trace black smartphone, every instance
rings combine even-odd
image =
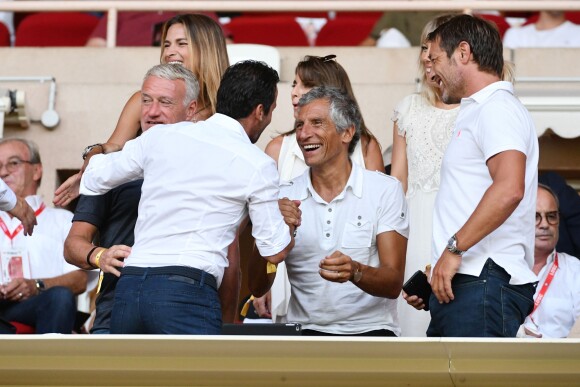
[[[403,290],[409,295],[415,295],[422,299],[425,305],[425,310],[429,310],[429,300],[432,290],[427,278],[426,274],[422,271],[418,270],[405,283],[403,286]]]

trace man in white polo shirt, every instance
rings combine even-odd
[[[485,20],[467,15],[460,15],[451,19],[428,35],[430,59],[433,65],[432,77],[440,84],[444,103],[462,103],[452,138],[443,158],[440,189],[435,202],[433,229],[433,254],[431,283],[433,290],[429,303],[432,320],[427,332],[428,336],[508,337],[514,337],[525,316],[531,311],[537,278],[531,269],[534,256],[534,219],[537,185],[538,145],[534,124],[529,113],[513,94],[513,84],[501,81],[504,63],[501,39],[496,29]]]
[[[253,145],[270,122],[276,103],[278,74],[262,62],[246,61],[235,64],[227,69],[222,79],[217,97],[217,113],[204,122],[154,126],[137,138],[127,143],[120,153],[93,156],[82,178],[81,193],[87,195],[103,194],[112,188],[131,180],[144,179],[135,232],[135,242],[126,260],[116,288],[110,327],[112,333],[220,334],[221,330],[221,311],[217,290],[221,282],[227,262],[227,249],[234,239],[239,225],[248,214],[252,222],[252,232],[261,255],[272,262],[281,262],[293,245],[291,229],[285,224],[278,208],[278,174],[274,161]]]
[[[401,184],[398,180],[378,172],[370,172],[352,163],[349,157],[359,140],[361,115],[354,101],[337,89],[321,87],[312,89],[300,99],[296,125],[296,137],[309,169],[302,175],[282,185],[280,194],[300,205],[301,219],[289,203],[281,207],[286,220],[291,224],[299,223],[295,245],[285,261],[292,290],[287,316],[288,322],[301,323],[303,335],[396,336],[400,334],[396,300],[402,289],[408,232],[407,207]],[[267,274],[268,270],[263,260],[252,259],[249,272],[250,289],[258,296],[268,289],[274,277]]]

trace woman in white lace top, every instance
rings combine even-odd
[[[407,248],[405,280],[418,270],[425,270],[426,265],[430,263],[431,257],[432,215],[436,193],[439,187],[442,157],[451,136],[458,111],[458,105],[446,105],[441,100],[438,85],[430,78],[431,64],[427,55],[427,45],[423,43],[419,62],[421,86],[420,93],[407,96],[399,103],[394,112],[392,167],[391,174],[399,179],[406,190],[409,212],[410,231]],[[398,310],[402,336],[425,336],[430,319],[430,314],[422,310],[417,310],[411,307],[400,296]],[[453,15],[444,15],[435,18],[426,25],[422,34],[421,41],[425,43],[427,34],[449,19]]]

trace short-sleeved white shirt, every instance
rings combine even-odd
[[[531,269],[534,261],[535,215],[537,186],[538,150],[538,141],[531,115],[513,94],[513,86],[510,82],[498,81],[484,88],[470,97],[462,99],[459,113],[451,140],[444,156],[441,171],[441,185],[435,202],[433,226],[433,267],[446,247],[448,239],[463,226],[474,211],[492,182],[486,162],[493,156],[504,151],[515,150],[526,154],[525,194],[518,206],[505,222],[465,253],[458,273],[479,276],[487,259],[491,258],[511,275],[510,284],[522,284],[538,281]]]
[[[281,187],[280,196],[301,200],[302,220],[295,239],[295,245],[286,260],[287,268],[292,291],[287,317],[287,321],[301,323],[303,328],[337,334],[356,334],[379,329],[388,329],[399,335],[396,300],[369,295],[350,282],[336,283],[325,280],[319,274],[319,264],[322,259],[338,250],[354,260],[373,267],[379,267],[379,258],[376,242],[377,235],[384,232],[394,231],[408,238],[407,208],[402,185],[395,179],[378,172],[370,172],[352,163],[352,171],[344,190],[328,204],[312,188],[309,171]]]
[[[0,236],[0,247],[2,251],[14,249],[28,254],[30,266],[30,278],[53,278],[79,269],[75,266],[68,264],[64,258],[63,252],[64,242],[71,227],[73,214],[68,210],[46,207],[37,217],[38,224],[34,227],[32,236],[25,236],[21,230],[11,241],[3,232]],[[4,222],[9,233],[13,234],[21,222],[15,218],[11,218],[6,212],[0,212],[0,217]],[[35,195],[25,198],[35,212],[40,208],[43,202],[40,196]]]
[[[580,25],[567,21],[557,27],[545,30],[537,30],[535,24],[532,24],[521,27],[513,27],[508,29],[505,34],[503,41],[504,47],[512,49],[527,47],[542,47],[546,48],[567,47],[580,47]]]
[[[228,264],[227,249],[234,239],[240,222],[249,214],[252,224],[252,233],[262,257],[280,253],[290,242],[290,234],[278,207],[279,179],[275,162],[252,143],[239,122],[225,115],[215,114],[207,120],[196,123],[187,122],[154,126],[137,138],[126,143],[122,151],[110,154],[93,156],[82,178],[81,194],[90,195],[103,194],[113,188],[129,181],[144,178],[135,231],[135,241],[130,255],[125,261],[125,265],[142,267],[187,266],[203,270],[215,276],[219,285]]]
[[[580,262],[577,258],[558,251],[558,267],[545,295],[535,312],[526,318],[524,326],[534,331],[537,331],[542,334],[542,338],[563,338],[567,337],[574,324],[580,316]],[[538,276],[540,280],[534,298],[535,299],[540,291],[554,261],[554,252],[548,258],[546,265],[542,269]]]

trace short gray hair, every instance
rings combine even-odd
[[[152,76],[172,81],[177,80],[183,80],[185,83],[186,92],[184,106],[188,105],[193,101],[198,99],[200,89],[198,81],[193,72],[189,70],[180,64],[159,64],[148,70],[144,78],[144,80]]]
[[[0,139],[0,145],[11,142],[19,142],[25,145],[28,149],[30,159],[26,160],[33,164],[41,164],[41,159],[38,146],[34,141],[22,138],[15,138],[17,137],[11,138],[6,138]]]
[[[322,86],[314,88],[300,98],[297,106],[300,108],[316,100],[322,99],[329,102],[329,114],[336,127],[337,133],[342,133],[351,126],[354,126],[355,132],[349,146],[349,155],[352,154],[360,138],[362,117],[358,106],[354,100],[338,88]]]

